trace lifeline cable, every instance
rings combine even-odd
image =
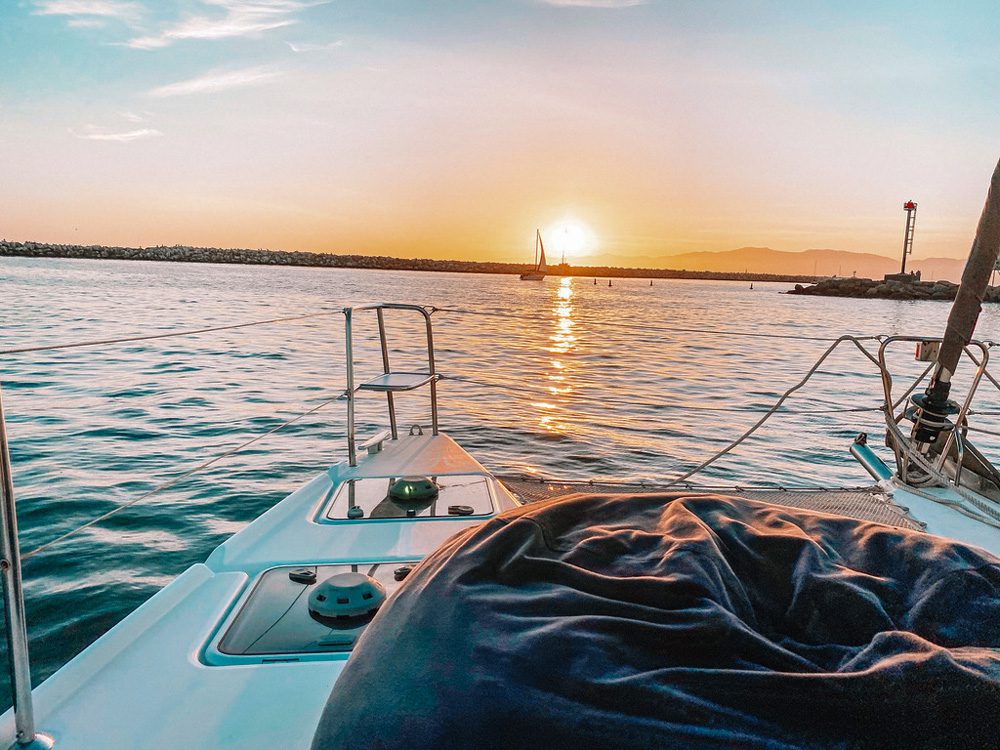
[[[343,393],[305,411],[277,426],[194,467],[160,484],[139,496],[97,517],[92,519],[22,555],[21,559],[26,560],[96,524],[146,499],[175,485],[181,481],[229,456],[234,454],[267,437],[342,398]]]

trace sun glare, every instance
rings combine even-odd
[[[565,219],[551,226],[543,232],[543,238],[547,246],[551,248],[550,256],[551,262],[559,262],[564,256],[570,261],[575,258],[588,255],[595,249],[596,239],[590,229],[580,222],[574,219]]]

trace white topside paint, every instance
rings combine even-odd
[[[475,475],[488,478],[497,512],[518,506],[516,501],[485,469],[449,437],[427,435],[387,441],[382,452],[363,456],[356,467],[339,464],[310,481],[218,547],[204,564],[195,564],[33,691],[37,730],[53,736],[60,750],[163,748],[308,749],[322,710],[345,661],[345,654],[323,655],[315,660],[212,666],[205,661],[205,650],[262,571],[279,565],[342,562],[412,561],[421,559],[458,530],[481,522],[483,517],[404,518],[330,522],[322,519],[337,487],[348,479],[364,477]],[[13,713],[9,710],[0,720],[0,746],[6,747],[14,741]]]

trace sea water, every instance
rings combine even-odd
[[[343,306],[382,301],[433,305],[436,368],[448,377],[438,385],[441,427],[494,472],[566,479],[650,480],[678,475],[731,443],[804,374],[837,336],[887,334],[941,335],[949,304],[786,296],[790,284],[632,279],[549,278],[525,283],[512,276],[140,262],[0,258],[0,349],[153,334],[321,312],[321,316],[195,336],[0,356],[0,369],[24,553],[341,394],[345,385]],[[24,562],[26,600],[34,680],[42,680],[185,569],[317,473],[346,457],[344,401],[335,401],[274,434]],[[881,377],[872,363],[848,343],[836,349],[811,380],[751,438],[694,479],[705,485],[859,486],[869,479],[847,452],[854,435],[867,431],[882,454]],[[422,322],[411,312],[386,313],[393,368],[426,368]],[[359,380],[381,370],[374,314],[357,313],[356,367]],[[384,398],[366,393],[359,404],[358,434],[362,437],[386,426]],[[429,424],[428,391],[397,396],[401,425]],[[892,349],[901,377],[919,372],[909,343]],[[998,336],[1000,311],[988,307],[980,321],[980,337]],[[987,383],[975,405],[981,411],[998,408],[997,390]],[[996,457],[1000,443],[994,435],[976,434],[976,441]]]

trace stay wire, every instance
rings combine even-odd
[[[797,340],[823,342],[827,343],[842,340],[829,337],[824,337],[796,334],[785,334],[756,332],[741,330],[727,330],[665,326],[654,326],[629,323],[629,330],[672,333],[694,333],[755,338]],[[449,308],[431,307],[432,313],[442,312],[459,314],[521,319],[539,322],[548,322],[550,318],[534,315],[521,315],[504,311],[483,311],[458,308]],[[856,336],[852,338],[860,341],[867,340],[880,340],[885,337],[878,335],[870,336]]]
[[[862,338],[851,336],[842,336],[831,344],[809,369],[803,378],[790,388],[786,390],[770,409],[755,423],[729,444],[692,469],[685,472],[668,481],[663,487],[669,487],[679,483],[700,472],[735,449],[756,432],[781,406],[792,394],[803,387],[817,371],[823,363],[840,345],[846,342],[852,342],[881,372],[882,368],[878,360],[861,344]]]
[[[770,407],[755,407],[751,406],[735,407],[720,407],[675,403],[671,404],[661,404],[656,408],[684,411],[749,413],[763,413],[772,411]],[[815,414],[869,412],[884,411],[884,406],[880,405],[861,407],[836,407],[823,404],[816,408],[793,410],[784,409],[779,412],[784,415],[798,415]],[[440,375],[439,379],[459,382],[486,388],[490,388],[519,393],[529,390],[543,396],[552,395],[547,391],[539,388],[533,389],[527,389],[522,386],[513,386],[476,380],[462,376]]]
[[[293,316],[282,317],[236,324],[168,332],[136,336],[119,337],[107,339],[90,340],[4,349],[0,349],[0,355],[5,355],[101,346],[168,338],[199,335],[207,333],[245,328],[255,326],[303,320],[318,317],[340,314],[340,310],[334,311],[323,311]]]
[[[305,411],[275,427],[249,440],[197,465],[186,471],[156,486],[150,490],[127,502],[99,516],[92,519],[57,537],[36,547],[22,556],[22,560],[27,560],[54,546],[148,498],[174,486],[183,480],[195,474],[312,414],[342,398],[344,394],[337,395]]]

